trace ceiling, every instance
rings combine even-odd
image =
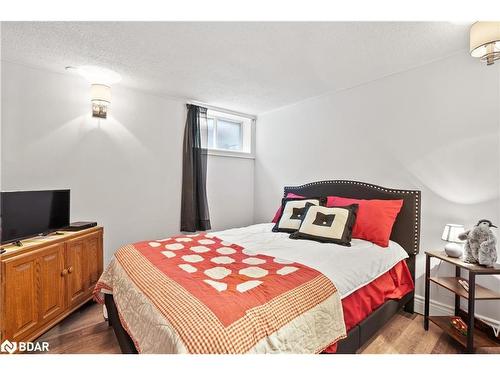
[[[65,66],[96,65],[115,70],[123,76],[122,85],[162,95],[193,99],[220,107],[257,114],[328,92],[350,87],[417,66],[457,53],[467,53],[468,41],[468,26],[442,22],[333,22],[329,23],[293,22],[208,23],[160,22],[2,22],[2,36],[1,55],[3,60],[31,65],[66,74]]]

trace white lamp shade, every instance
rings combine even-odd
[[[471,56],[481,58],[489,53],[500,52],[500,22],[475,22],[470,29],[470,50]]]
[[[447,224],[444,229],[442,237],[442,240],[449,242],[462,243],[465,241],[458,239],[458,235],[464,232],[464,227],[463,225],[453,224]]]
[[[109,104],[111,101],[111,88],[108,86],[101,84],[92,84],[91,87],[91,98],[92,102],[107,103]]]

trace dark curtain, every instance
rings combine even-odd
[[[194,232],[200,230],[207,230],[211,228],[206,190],[207,157],[207,151],[205,147],[207,137],[207,109],[196,105],[188,104],[186,109],[188,109],[184,135],[183,150],[183,170],[182,189],[181,212],[181,231],[190,232]]]

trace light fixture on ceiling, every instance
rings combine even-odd
[[[494,64],[494,61],[500,59],[500,22],[476,22],[471,26],[470,33],[470,50],[471,56],[478,58],[482,61],[485,61],[489,65]]]
[[[93,117],[102,118],[107,118],[108,107],[111,101],[111,85],[121,81],[121,76],[117,73],[108,69],[95,66],[89,66],[73,67],[69,66],[65,69],[74,71],[86,79],[91,85],[91,91],[92,113]]]

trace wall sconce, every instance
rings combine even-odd
[[[493,65],[494,61],[500,59],[500,22],[476,22],[471,26],[470,33],[470,52],[472,57],[478,58],[482,61],[486,61],[487,65]]]
[[[111,101],[111,87],[101,84],[91,84],[91,91],[92,113],[93,117],[102,118],[106,119],[107,115],[108,106]]]
[[[75,71],[87,80],[91,85],[91,92],[92,114],[93,117],[106,119],[108,111],[108,108],[111,102],[111,85],[121,81],[121,76],[117,73],[108,69],[102,68],[95,66],[89,66],[73,67],[69,66],[65,69]]]

